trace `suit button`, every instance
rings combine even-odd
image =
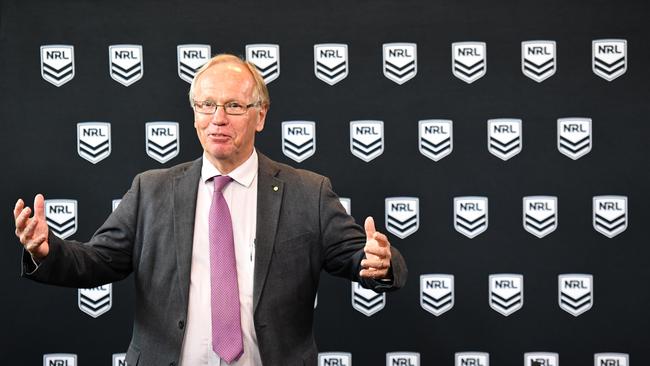
[[[178,326],[180,330],[183,330],[184,329],[184,325],[185,325],[183,320],[181,320],[178,322]]]

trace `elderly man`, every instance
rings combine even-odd
[[[23,275],[40,282],[71,287],[92,287],[122,279],[133,272],[136,292],[135,321],[132,339],[126,357],[128,365],[265,365],[269,366],[317,365],[317,351],[313,334],[313,305],[321,270],[356,281],[376,291],[389,291],[403,286],[406,280],[406,266],[400,253],[390,245],[386,236],[376,231],[373,218],[367,217],[364,230],[343,210],[326,177],[274,162],[254,149],[255,134],[263,129],[270,102],[266,86],[253,65],[235,56],[225,54],[214,57],[197,73],[190,90],[190,102],[194,111],[194,126],[204,151],[200,159],[162,170],[152,170],[138,175],[119,205],[87,244],[63,240],[49,232],[45,219],[43,195],[36,195],[33,213],[19,198],[14,210],[16,233],[28,255],[23,255]]]

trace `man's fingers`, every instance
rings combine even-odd
[[[390,258],[391,253],[389,248],[376,245],[367,245],[364,249],[365,255],[369,258],[373,257]]]
[[[22,199],[18,199],[16,203],[13,211],[15,220],[17,220],[18,216],[24,207],[24,202]]]
[[[370,269],[362,269],[359,273],[360,276],[366,278],[385,278],[388,274],[388,270],[386,269],[381,270],[373,268],[368,268]]]
[[[365,221],[364,223],[364,227],[366,234],[366,236],[368,240],[372,239],[376,231],[375,226],[374,220],[372,216],[368,216]]]
[[[374,236],[373,237],[377,242],[380,246],[384,247],[389,246],[389,242],[387,236],[380,232],[375,232]]]
[[[28,219],[31,214],[31,209],[28,207],[24,207],[26,208],[23,208],[19,215],[17,217],[15,222],[16,230],[20,232],[22,232],[23,231]]]
[[[362,268],[367,269],[371,268],[380,269],[385,269],[390,267],[390,260],[382,259],[365,259],[360,262],[362,263],[361,264]]]
[[[44,197],[42,194],[38,194],[35,196],[34,203],[34,216],[40,220],[45,220],[45,210]]]

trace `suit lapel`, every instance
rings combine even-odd
[[[176,253],[176,261],[178,273],[179,287],[181,290],[181,303],[187,306],[189,299],[189,295],[190,275],[194,226],[196,206],[196,201],[201,170],[202,159],[198,158],[186,170],[174,178],[172,182],[173,197],[174,201],[172,217],[174,221],[174,241]]]
[[[254,277],[253,300],[254,306],[253,311],[256,311],[265,283],[267,277],[275,240],[281,207],[284,185],[282,181],[277,178],[279,167],[272,161],[259,152],[258,184],[257,193],[257,204],[255,262]]]

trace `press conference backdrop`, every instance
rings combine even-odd
[[[139,171],[168,167],[201,155],[187,99],[190,78],[209,55],[229,51],[253,61],[264,75],[273,100],[264,131],[258,135],[257,148],[274,159],[329,176],[346,207],[359,223],[370,214],[408,260],[409,276],[406,288],[383,297],[324,274],[315,306],[317,339],[321,365],[650,365],[648,210],[650,110],[649,6],[646,1],[550,2],[439,2],[382,0],[370,2],[314,2],[176,1],[162,2],[2,1],[0,30],[3,182],[2,317],[1,362],[24,365],[120,365],[131,335],[134,300],[131,279],[88,290],[50,287],[19,278],[21,249],[15,237],[11,210],[16,198],[45,194],[48,223],[59,236],[86,241],[110,213]]]

